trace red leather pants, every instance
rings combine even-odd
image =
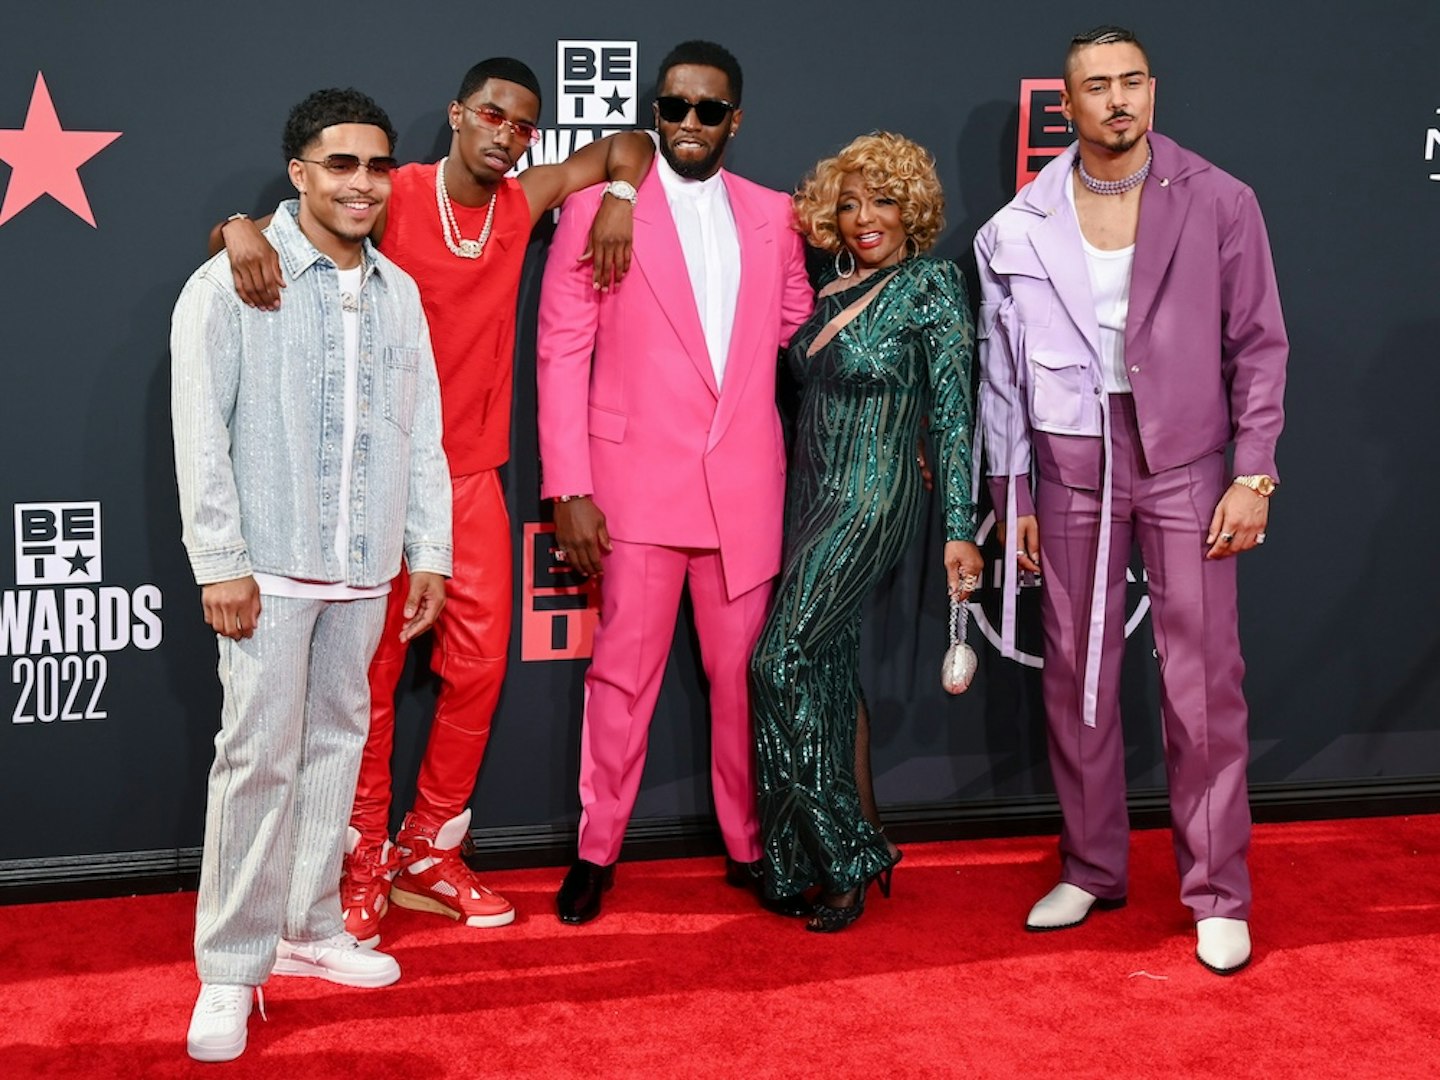
[[[446,602],[435,628],[431,667],[440,680],[439,696],[418,778],[414,814],[424,822],[436,827],[463,811],[472,796],[506,668],[513,601],[512,540],[503,490],[496,469],[453,479],[454,576],[446,584]],[[371,719],[350,822],[368,841],[382,841],[388,834],[391,793],[391,762],[395,723],[395,690],[406,660],[406,646],[398,640],[410,581],[404,567],[392,586],[382,639],[370,666]]]

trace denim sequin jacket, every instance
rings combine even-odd
[[[411,571],[451,574],[451,480],[441,442],[441,409],[428,329],[415,281],[366,242],[364,246],[354,447],[348,505],[350,540],[344,566],[335,551],[342,453],[345,361],[340,289],[335,265],[306,239],[297,222],[298,202],[282,202],[266,232],[278,252],[287,284],[279,312],[258,311],[245,305],[235,294],[229,261],[223,252],[196,270],[181,292],[172,320],[172,418],[184,540],[196,581],[202,585],[263,572],[296,579],[371,588],[395,577],[403,553]]]

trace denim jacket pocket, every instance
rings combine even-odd
[[[1040,349],[1030,351],[1031,417],[1035,425],[1049,430],[1078,431],[1081,427],[1087,380],[1086,375],[1088,365],[1083,357]]]
[[[412,347],[387,346],[385,350],[384,367],[384,414],[386,419],[396,425],[406,436],[411,433],[413,423],[418,375],[421,349]]]

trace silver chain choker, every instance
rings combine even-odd
[[[1098,195],[1120,195],[1143,184],[1150,172],[1153,158],[1153,149],[1147,146],[1147,157],[1145,163],[1135,172],[1121,179],[1112,181],[1096,179],[1086,171],[1078,151],[1075,160],[1077,171],[1083,185],[1090,191]]]
[[[474,240],[465,239],[461,233],[445,183],[444,174],[448,157],[441,159],[436,169],[436,198],[443,238],[449,250],[458,257],[476,259],[480,257],[491,234],[498,190],[491,195],[485,220],[479,237]]]

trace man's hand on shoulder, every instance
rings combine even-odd
[[[578,262],[592,261],[594,287],[598,290],[607,291],[619,284],[630,269],[633,240],[634,203],[627,199],[608,193],[602,195],[590,229],[588,246],[579,258]]]
[[[274,311],[280,309],[280,291],[285,285],[278,253],[270,244],[256,223],[247,218],[236,217],[222,224],[220,234],[230,262],[237,294],[244,303],[259,310]]]

